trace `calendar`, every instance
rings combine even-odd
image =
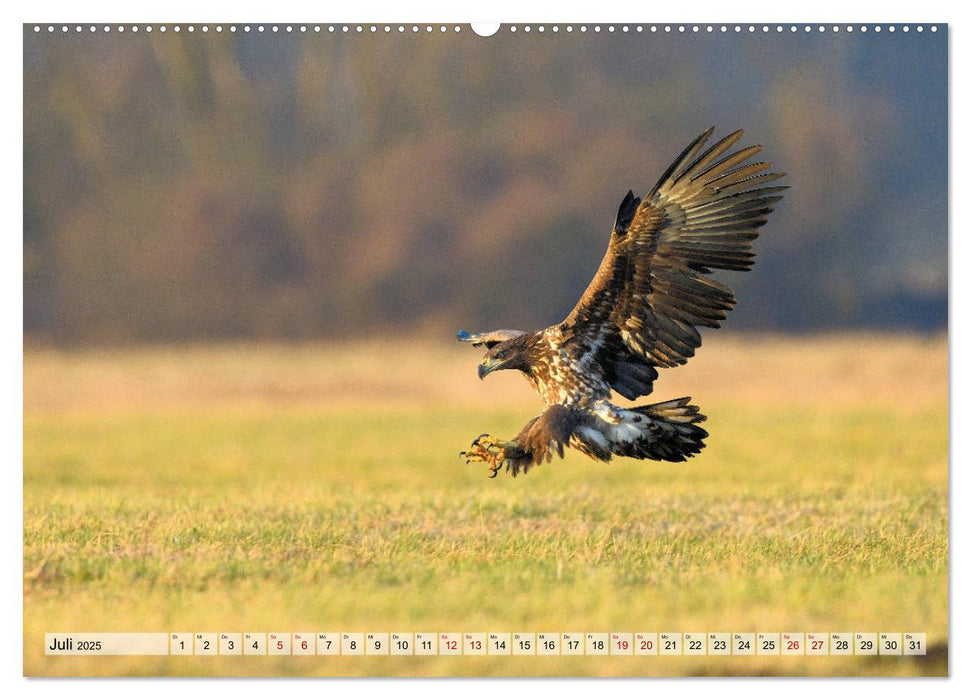
[[[11,232],[3,241],[15,355],[22,355],[22,421],[7,421],[23,453],[21,502],[6,510],[21,514],[24,677],[527,677],[948,676],[952,655],[951,435],[951,289],[963,277],[948,245],[954,194],[963,202],[950,152],[970,119],[949,89],[954,40],[946,12],[913,3],[907,21],[782,21],[805,10],[724,5],[712,16],[695,3],[584,4],[582,23],[521,2],[513,18],[491,3],[451,3],[441,14],[402,2],[384,17],[367,3],[308,5],[302,18],[267,3],[256,13],[230,4],[163,21],[122,21],[95,1],[73,5],[68,18],[26,2],[6,92],[20,133],[5,132],[22,185],[6,189]],[[133,20],[167,9],[142,2]]]
[[[900,632],[816,633],[720,633],[592,632],[588,633],[520,632],[413,633],[409,632],[285,633],[207,633],[173,632],[169,633],[46,633],[44,654],[52,656],[241,656],[293,655],[350,656],[660,656],[750,656],[754,654],[769,656],[881,655],[892,656],[925,656],[927,647],[927,633]]]

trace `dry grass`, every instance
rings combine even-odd
[[[67,351],[37,349],[27,353],[25,364],[25,410],[28,414],[70,411],[112,411],[290,405],[323,405],[359,403],[410,405],[425,403],[497,406],[509,401],[536,402],[532,391],[515,373],[496,374],[483,384],[477,380],[474,367],[481,350],[454,343],[376,341],[356,344],[231,345]],[[655,389],[659,396],[693,395],[699,402],[732,401],[783,402],[787,404],[854,403],[940,404],[947,384],[946,338],[942,336],[863,334],[806,337],[720,334],[706,344],[685,367],[663,371]]]
[[[901,675],[946,673],[947,632],[947,358],[944,338],[872,336],[797,338],[718,336],[686,368],[662,374],[657,399],[690,393],[709,415],[710,447],[685,466],[620,460],[606,467],[577,454],[518,479],[490,479],[459,461],[456,452],[483,429],[509,436],[539,405],[518,376],[475,378],[476,352],[452,345],[242,346],[71,352],[27,351],[25,362],[25,672],[29,674],[632,674],[788,674]],[[448,658],[45,658],[41,633],[55,630],[354,631],[756,631],[926,631],[935,653],[925,659],[838,657],[810,658]]]

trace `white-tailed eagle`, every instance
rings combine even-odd
[[[753,243],[784,186],[764,186],[783,176],[764,162],[749,162],[761,149],[760,145],[729,152],[744,132],[738,130],[702,151],[714,127],[692,141],[642,200],[629,191],[620,206],[603,262],[579,302],[564,321],[535,333],[505,330],[473,334],[459,330],[458,340],[489,348],[477,371],[480,378],[497,369],[519,369],[547,405],[545,411],[530,420],[512,441],[481,435],[462,456],[469,462],[486,462],[493,478],[503,466],[515,476],[571,446],[597,460],[609,461],[613,455],[678,462],[700,452],[708,435],[698,424],[706,419],[688,397],[632,408],[622,408],[610,402],[612,390],[631,400],[652,393],[658,369],[683,365],[702,343],[697,327],[717,328],[736,302],[732,289],[706,276],[715,269],[749,270],[754,262]]]

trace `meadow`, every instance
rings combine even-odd
[[[508,371],[477,380],[478,351],[454,344],[411,341],[345,344],[239,345],[63,350],[27,347],[24,360],[24,672],[28,675],[945,675],[948,667],[948,434],[946,338],[901,335],[753,336],[718,333],[685,368],[663,371],[654,395],[639,404],[690,394],[708,416],[708,448],[684,465],[622,459],[605,466],[576,453],[516,478],[487,479],[485,467],[465,465],[458,455],[479,432],[511,437],[541,406],[524,381]],[[371,631],[398,632],[819,631],[926,632],[930,654],[925,657],[44,657],[44,631]]]

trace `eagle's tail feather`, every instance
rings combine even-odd
[[[700,452],[704,446],[704,439],[708,437],[708,432],[697,424],[707,419],[697,406],[690,404],[690,396],[635,408],[629,410],[646,417],[649,422],[649,436],[632,444],[632,452],[629,456],[675,462],[680,462]]]

